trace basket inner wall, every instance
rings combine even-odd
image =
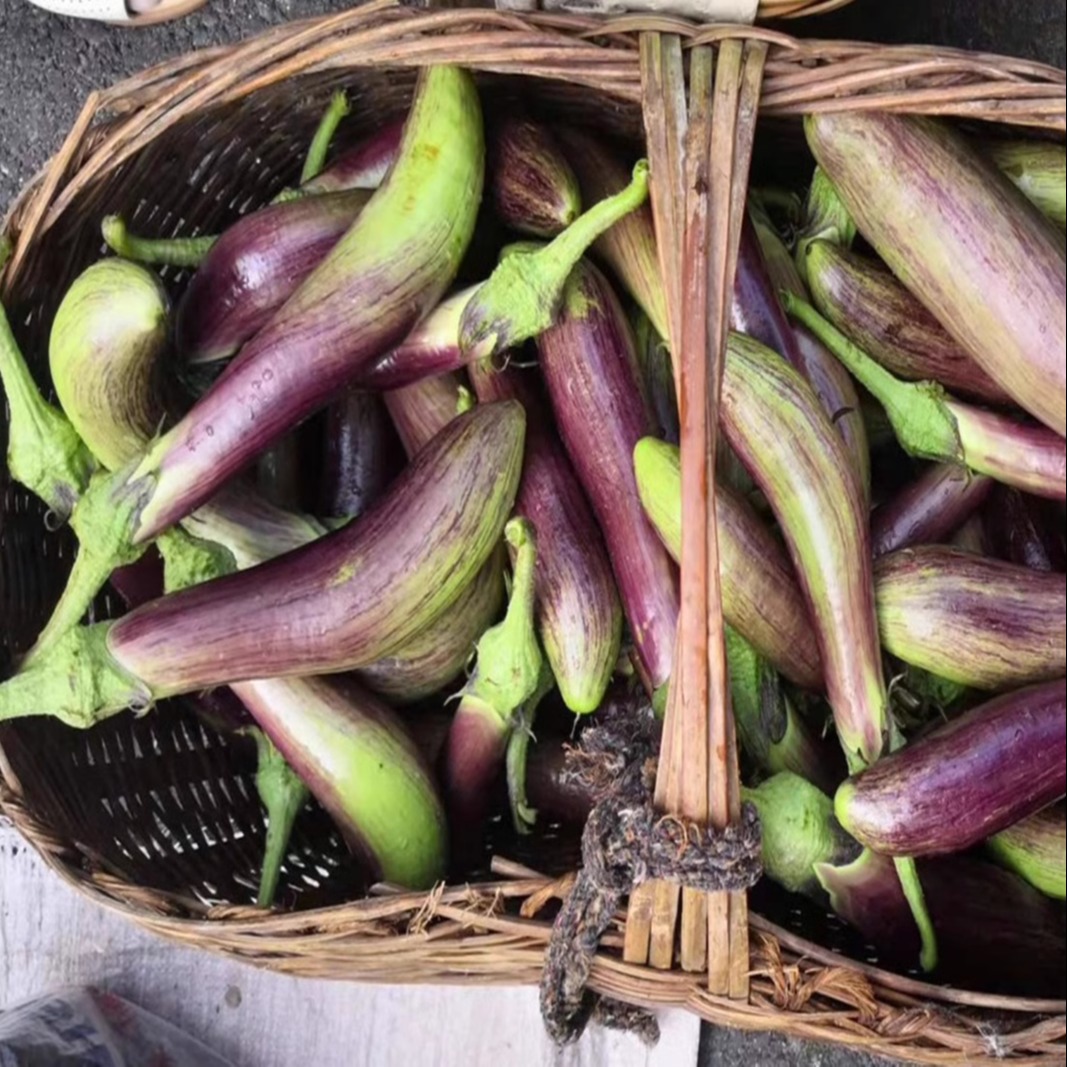
[[[212,905],[254,903],[265,826],[254,783],[255,753],[250,743],[215,733],[178,700],[167,702],[142,719],[123,714],[85,734],[45,718],[0,727],[0,746],[27,806],[56,839],[76,846],[72,862],[165,895],[180,913],[199,914]],[[183,119],[117,170],[85,189],[35,245],[6,301],[13,327],[34,375],[52,398],[47,365],[48,332],[59,301],[73,279],[104,252],[99,223],[106,214],[121,213],[133,231],[154,237],[216,232],[296,179],[309,140],[332,91],[344,87],[353,110],[340,129],[337,148],[407,109],[416,77],[411,70],[342,70],[303,76]],[[2,472],[0,504],[0,677],[4,677],[41,628],[66,579],[75,545],[69,532],[48,533],[44,508]],[[299,819],[279,890],[279,902],[295,910],[345,903],[365,893],[365,879],[326,814],[311,804]],[[482,98],[488,108],[511,108],[519,98],[527,109],[548,119],[593,127],[639,150],[641,118],[637,108],[567,83],[484,76]],[[777,924],[860,962],[877,963],[877,953],[834,917],[769,885],[758,887],[753,906]],[[500,853],[552,875],[573,869],[578,859],[577,834],[551,825],[521,840],[499,819],[490,832],[483,856]],[[756,168],[762,178],[772,171],[798,177],[811,165],[798,123],[774,124],[757,139]],[[98,620],[118,611],[117,598],[104,592],[93,609]],[[454,880],[475,882],[487,878],[488,866],[454,872]],[[161,275],[176,294],[187,275],[167,267]],[[0,418],[0,447],[6,455],[6,423]]]

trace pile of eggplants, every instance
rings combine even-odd
[[[595,799],[568,768],[564,737],[623,691],[640,689],[661,713],[671,684],[681,599],[679,423],[646,165],[594,132],[486,111],[467,72],[442,65],[421,72],[409,111],[354,137],[343,98],[332,100],[293,184],[219,233],[147,237],[111,215],[102,224],[111,253],[81,274],[61,297],[47,350],[58,404],[38,393],[5,316],[0,318],[0,370],[10,410],[8,467],[80,540],[68,587],[36,642],[0,689],[0,722],[45,713],[79,729],[180,696],[215,727],[255,737],[268,827],[260,904],[275,902],[293,824],[312,799],[331,815],[369,878],[418,889],[473,869],[493,815],[508,807],[519,833],[542,820],[581,823]],[[811,189],[753,188],[742,233],[721,396],[722,463],[716,498],[730,682],[747,798],[762,818],[766,876],[836,912],[894,965],[921,964],[941,980],[1030,996],[1064,993],[1065,608],[1065,269],[1063,145],[965,133],[934,119],[840,112],[807,119]],[[108,581],[128,606],[117,619],[86,622],[86,609]]]

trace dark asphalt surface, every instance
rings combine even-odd
[[[212,0],[204,10],[176,24],[138,30],[113,28],[51,16],[22,0],[0,0],[0,213],[59,145],[88,93],[162,60],[193,49],[240,39],[279,22],[341,9],[343,0]],[[1064,67],[1066,16],[1056,0],[859,0],[851,8],[822,20],[790,25],[793,31],[856,39],[937,43],[1035,58]],[[874,1067],[887,1061],[766,1035],[751,1035],[705,1028],[701,1067]]]

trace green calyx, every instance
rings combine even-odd
[[[117,256],[143,264],[156,265],[167,265],[182,268],[197,268],[218,241],[218,235],[206,235],[183,238],[146,238],[130,233],[124,220],[118,214],[103,218],[101,230],[104,241]]]
[[[765,873],[784,888],[818,899],[821,894],[814,870],[817,864],[835,865],[853,859],[859,847],[844,832],[834,817],[833,802],[817,788],[793,772],[781,772],[768,779],[755,789],[742,788],[742,799],[755,807],[760,817],[762,836],[762,860]]]
[[[333,95],[329,104],[318,125],[307,155],[300,177],[301,185],[319,176],[323,169],[329,148],[340,122],[350,113],[351,107],[344,91],[338,90]]]
[[[503,258],[488,280],[477,290],[464,310],[460,326],[460,348],[474,359],[489,358],[540,334],[551,326],[558,312],[568,277],[589,246],[616,222],[642,205],[648,197],[648,163],[641,160],[634,168],[632,181],[624,190],[597,203],[548,244],[534,249],[527,245],[513,247]]]
[[[268,909],[274,905],[281,873],[296,820],[310,799],[310,791],[267,736],[257,727],[247,731],[255,738],[257,746],[257,760],[256,787],[267,816],[267,829],[263,863],[257,899],[257,907]]]
[[[93,457],[63,413],[43,399],[32,377],[14,336],[5,310],[0,303],[0,379],[10,410],[7,464],[12,478],[43,500],[58,521],[65,521],[70,515],[78,498],[88,483],[95,467]],[[0,271],[11,251],[8,245],[0,248]]]
[[[74,728],[87,729],[128,708],[145,711],[153,702],[153,695],[143,684],[120,667],[108,651],[107,642],[110,625],[105,623],[69,630],[51,642],[47,650],[0,687],[0,722],[41,715],[49,715]]]
[[[491,709],[502,722],[509,723],[514,712],[533,696],[541,679],[544,659],[536,634],[534,618],[535,596],[536,541],[532,525],[526,519],[511,519],[505,527],[505,536],[514,553],[513,574],[509,606],[504,620],[487,631],[478,642],[475,669],[463,692],[465,698],[473,698]]]
[[[170,593],[195,586],[238,570],[235,557],[228,547],[193,536],[176,526],[163,533],[156,543],[164,562],[164,583],[166,592]]]
[[[956,419],[951,412],[943,388],[934,382],[903,382],[892,375],[821,316],[814,307],[789,292],[779,294],[787,313],[810,330],[875,398],[883,407],[901,446],[914,457],[949,462],[966,462]],[[818,256],[818,243],[809,249],[809,257]]]
[[[147,545],[130,545],[129,531],[133,529],[147,492],[147,485],[142,482],[128,483],[129,468],[116,472],[97,471],[71,514],[70,524],[79,541],[79,547],[67,584],[51,617],[24,661],[25,666],[47,653],[49,648],[83,619],[96,595],[115,569],[135,562],[145,552]]]
[[[854,221],[829,178],[821,167],[816,167],[805,204],[803,214],[804,222],[796,240],[795,251],[796,265],[804,284],[808,282],[808,254],[810,246],[816,241],[824,241],[849,249],[856,238],[857,229]]]

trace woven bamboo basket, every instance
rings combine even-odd
[[[405,111],[418,67],[442,61],[469,66],[499,100],[518,93],[543,116],[592,125],[638,145],[661,103],[647,60],[658,35],[677,35],[687,48],[743,48],[760,58],[754,82],[761,118],[754,167],[787,158],[806,166],[797,118],[826,109],[885,109],[1034,128],[1062,138],[1067,114],[1064,73],[1032,63],[934,48],[798,41],[767,28],[698,25],[647,14],[610,20],[564,13],[455,10],[429,12],[378,3],[330,17],[283,26],[240,45],[193,53],[90,96],[59,154],[23,192],[4,224],[16,247],[1,292],[33,372],[47,385],[47,336],[60,296],[75,276],[100,254],[99,219],[118,210],[140,231],[159,236],[215,231],[292,181],[301,155],[330,92],[344,86],[354,105],[348,131]],[[0,801],[3,811],[60,877],[96,902],[169,939],[294,975],[390,982],[509,984],[538,982],[555,900],[568,893],[575,841],[553,826],[522,842],[499,829],[487,846],[485,862],[427,896],[367,886],[324,813],[309,807],[298,824],[281,891],[287,909],[267,915],[252,909],[264,826],[252,780],[254,752],[211,732],[176,701],[143,718],[123,715],[84,735],[42,718],[0,729]],[[751,986],[744,1001],[712,996],[703,975],[623,963],[624,915],[608,930],[592,968],[591,989],[641,1007],[686,1007],[714,1023],[833,1042],[924,1063],[968,1064],[994,1058],[1025,1065],[1064,1062],[1066,1004],[936,987],[882,968],[838,923],[759,888],[750,898]],[[0,512],[0,672],[34,639],[65,579],[74,546],[67,534],[45,532],[43,509],[19,488],[4,484]],[[104,595],[95,609],[102,618],[115,607]]]

